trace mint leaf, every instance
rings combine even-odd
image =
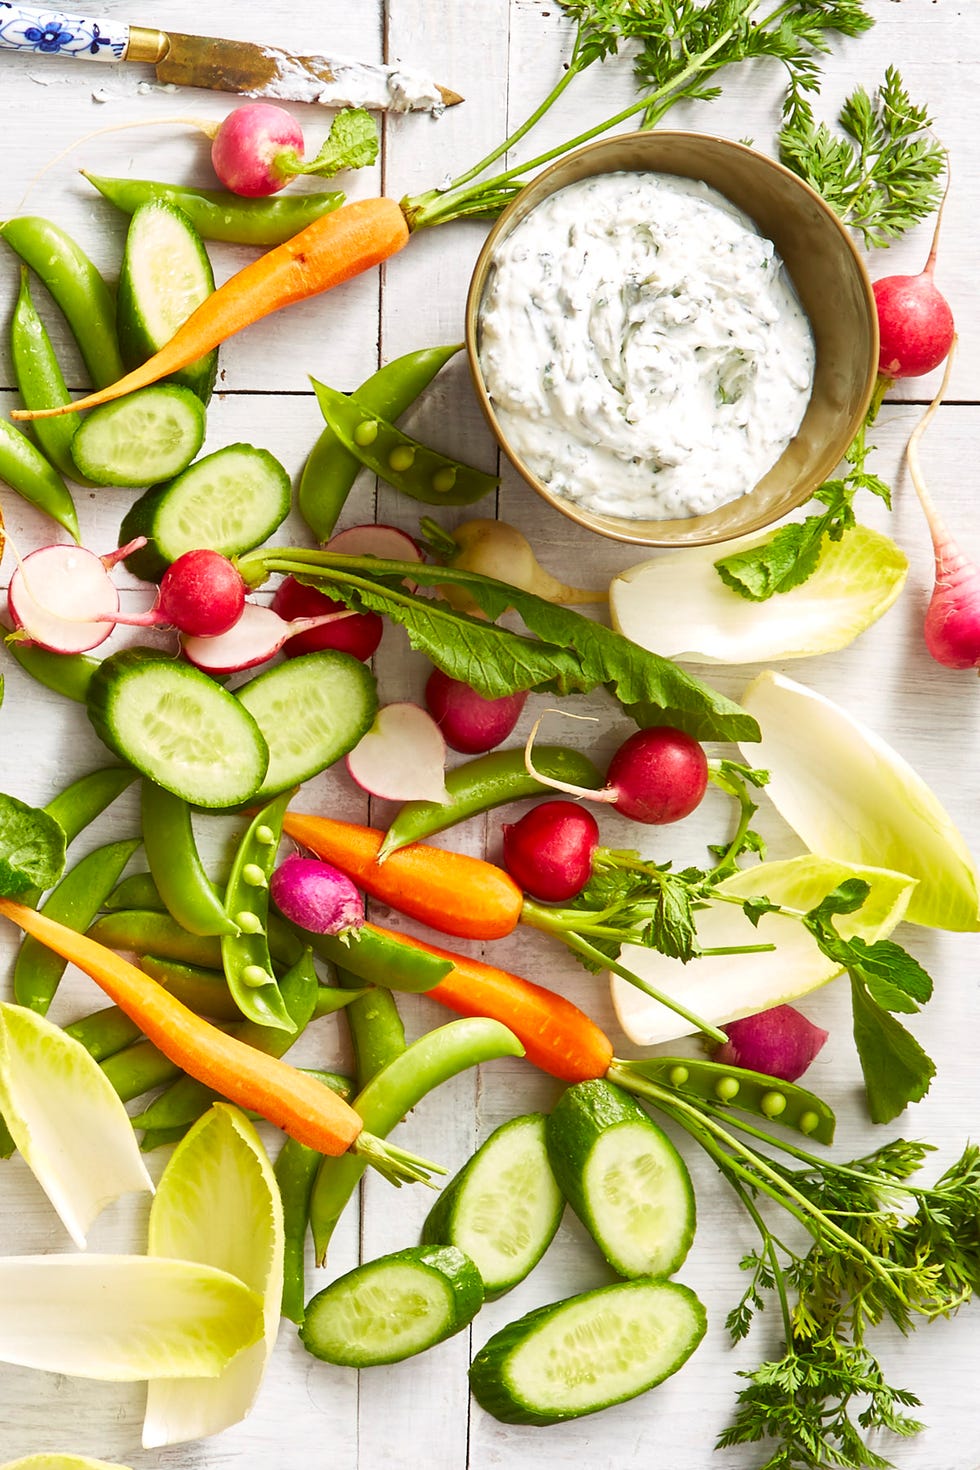
[[[901,1113],[909,1103],[919,1101],[925,1094],[935,1073],[935,1065],[908,1031],[873,999],[860,979],[852,975],[851,987],[854,1037],[864,1077],[869,1113],[874,1123],[889,1122]]]
[[[359,108],[348,108],[338,113],[333,120],[328,135],[315,158],[305,162],[297,159],[290,163],[291,172],[330,178],[342,169],[356,169],[371,165],[376,161],[379,145],[377,125],[369,112]]]
[[[762,601],[804,583],[816,569],[825,533],[825,516],[809,516],[804,521],[783,527],[761,545],[721,559],[714,565],[722,579],[729,588],[748,600]]]
[[[931,978],[914,957],[892,940],[879,940],[871,944],[856,936],[848,941],[848,968],[852,976],[865,984],[869,993],[878,1005],[889,1011],[913,1013],[931,998],[933,987]]]
[[[13,897],[30,888],[48,889],[60,876],[65,862],[65,834],[57,822],[45,812],[31,807],[13,797],[0,793],[0,896]]]

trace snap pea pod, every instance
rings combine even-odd
[[[400,808],[389,828],[378,854],[378,862],[412,842],[421,841],[462,821],[513,801],[548,794],[549,788],[526,771],[524,749],[493,751],[446,772],[445,784],[450,799],[446,802],[409,801]],[[534,765],[543,775],[593,789],[601,787],[603,778],[591,760],[580,752],[559,746],[535,746]]]
[[[362,404],[356,395],[345,395],[313,379],[313,386],[325,421],[349,453],[382,479],[413,499],[428,504],[454,506],[469,505],[495,490],[500,478],[445,456],[412,438]]]
[[[103,906],[106,911],[113,911],[131,909],[154,910],[166,913],[166,907],[150,873],[144,871],[132,874],[122,879],[106,900]]]
[[[108,1006],[100,1009],[64,1027],[66,1033],[85,1047],[94,1060],[102,1062],[139,1039],[141,1035],[140,1027],[134,1022],[117,1006]]]
[[[192,1010],[215,1020],[233,1021],[240,1020],[241,1014],[235,1001],[228,989],[223,971],[194,964],[182,962],[147,953],[140,956],[140,967]],[[220,949],[217,958],[220,964]]]
[[[835,1118],[833,1111],[820,1097],[797,1085],[756,1072],[702,1059],[660,1057],[639,1061],[614,1061],[606,1078],[643,1097],[642,1081],[646,1080],[684,1096],[686,1092],[716,1105],[761,1116],[827,1144],[833,1141]]]
[[[331,427],[325,426],[304,464],[297,493],[298,508],[317,540],[325,542],[331,537],[355,479],[363,467],[362,460],[346,449]],[[461,349],[461,343],[448,346],[420,349],[400,357],[385,365],[358,387],[356,395],[361,405],[380,418],[394,422],[412,405],[445,364]]]
[[[98,913],[106,896],[117,882],[126,865],[140,844],[139,839],[110,843],[95,849],[66,872],[40,909],[46,916],[80,932],[87,929]],[[43,1015],[47,1012],[67,965],[66,961],[49,948],[30,936],[25,936],[19,949],[13,972],[13,989],[16,1002]]]
[[[69,533],[76,542],[80,542],[80,533],[74,500],[62,477],[39,449],[11,423],[0,419],[0,479],[30,504],[50,516]]]
[[[435,987],[453,968],[451,963],[401,944],[394,936],[387,934],[366,923],[347,944],[334,936],[309,934],[308,940],[318,955],[358,977],[390,990],[423,993]]]
[[[11,638],[6,646],[20,667],[40,684],[58,694],[82,704],[86,702],[89,684],[101,661],[87,654],[60,654]]]
[[[154,1088],[168,1084],[180,1075],[180,1068],[161,1053],[152,1042],[144,1039],[138,1041],[109,1057],[99,1065],[122,1101],[127,1102]]]
[[[70,397],[63,374],[48,333],[37,311],[31,294],[28,267],[22,264],[19,291],[11,321],[10,336],[11,358],[18,390],[24,406],[29,409],[44,409],[69,403]],[[79,473],[72,458],[71,445],[79,422],[75,415],[68,414],[47,419],[34,420],[34,432],[39,447],[49,461],[63,477],[79,480]]]
[[[185,213],[203,239],[231,243],[266,246],[283,243],[318,218],[338,208],[344,201],[344,194],[336,190],[254,199],[241,197],[229,192],[183,187],[156,181],[101,176],[82,170],[83,176],[110,202],[124,213],[131,215],[143,204],[161,200],[176,206]]]
[[[278,983],[273,972],[268,935],[269,880],[275,864],[282,828],[282,818],[293,792],[287,791],[266,804],[255,816],[239,843],[225,893],[225,908],[239,929],[238,935],[223,935],[220,940],[222,965],[229,988],[244,1017],[258,1024],[294,1032],[296,1028],[284,1004]]]
[[[136,772],[126,767],[107,767],[98,769],[73,781],[46,804],[43,810],[59,824],[65,834],[66,846],[71,844],[135,779]],[[18,895],[19,901],[33,908],[39,902],[43,890],[33,888]]]
[[[167,911],[186,929],[197,935],[239,935],[239,926],[229,915],[208,876],[199,855],[193,831],[190,807],[186,801],[145,778],[142,783],[141,822],[145,850],[151,876]]]
[[[119,350],[115,324],[115,306],[112,293],[91,260],[73,239],[50,221],[34,216],[17,216],[0,225],[0,236],[40,278],[68,322],[94,384],[99,389],[115,383],[125,372]]]
[[[346,1014],[353,1049],[358,1087],[362,1090],[372,1078],[406,1049],[404,1026],[394,995],[388,989],[379,986],[347,1007]],[[357,976],[338,966],[337,975],[340,985],[353,990],[357,985]]]
[[[296,1041],[314,1015],[318,980],[310,953],[306,952],[281,980],[280,988],[283,1004],[292,1024],[292,1032],[247,1020],[236,1031],[238,1039],[269,1055],[282,1057]],[[166,1129],[195,1122],[221,1094],[194,1078],[183,1075],[153,1101],[146,1110],[132,1119],[134,1127],[153,1130]]]
[[[524,1048],[512,1032],[500,1023],[480,1016],[454,1021],[424,1035],[379,1071],[351,1103],[364,1121],[364,1128],[383,1139],[432,1089],[470,1067],[503,1056],[523,1056]],[[364,1161],[351,1154],[343,1158],[323,1158],[310,1200],[310,1218],[318,1265],[323,1263],[334,1228],[364,1172]]]
[[[104,913],[87,931],[90,936],[110,948],[141,955],[152,954],[164,960],[211,970],[221,970],[221,940],[216,936],[197,936],[184,929],[167,912],[157,909],[118,909]],[[288,967],[296,962],[305,947],[296,936],[283,925],[274,924],[270,915],[268,939],[273,961]]]
[[[142,1152],[148,1152],[160,1146],[176,1142],[183,1138],[192,1125],[174,1125],[168,1129],[146,1130],[143,1134],[140,1144]],[[354,1091],[353,1080],[343,1075],[312,1068],[299,1068],[298,1070],[317,1079],[345,1101],[349,1100]],[[245,1115],[253,1121],[260,1122],[264,1121],[259,1114],[245,1109]],[[314,1150],[309,1150],[313,1155],[314,1167],[318,1164],[322,1156]],[[305,1147],[297,1144],[297,1148]]]

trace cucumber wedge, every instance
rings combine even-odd
[[[266,778],[256,796],[263,800],[302,782],[330,766],[353,748],[371,726],[378,708],[375,677],[363,663],[343,652],[327,650],[304,655],[272,668],[236,690],[235,696],[260,729],[270,752]]]
[[[487,1300],[498,1297],[524,1279],[541,1258],[557,1231],[565,1203],[548,1162],[544,1114],[534,1113],[513,1119],[496,1129],[442,1191],[423,1225],[422,1241],[458,1246],[474,1261],[482,1275]]]
[[[214,275],[204,244],[187,215],[171,203],[158,199],[136,208],[128,230],[117,295],[117,328],[121,352],[127,370],[138,367],[167,343],[197,307],[214,291]],[[206,404],[210,399],[216,378],[218,354],[216,349],[166,379],[188,387]]]
[[[589,1414],[633,1398],[662,1382],[685,1363],[702,1339],[706,1326],[705,1309],[692,1291],[679,1283],[647,1279],[622,1282],[539,1308],[495,1334],[475,1357],[470,1369],[470,1387],[478,1403],[496,1419],[510,1423],[547,1425]]]
[[[623,1277],[668,1276],[679,1267],[693,1242],[696,1220],[694,1192],[686,1166],[670,1140],[629,1094],[601,1078],[568,1087],[547,1121],[547,1145],[552,1168],[563,1194],[597,1243],[610,1265]]]
[[[312,1355],[335,1364],[359,1368],[401,1361],[445,1340],[467,1326],[483,1303],[483,1282],[475,1265],[463,1252],[452,1246],[420,1246],[396,1252],[355,1268],[311,1298],[299,1333],[304,1345]]]
[[[91,679],[86,699],[90,722],[109,749],[159,785],[197,806],[219,808],[240,804],[254,796],[262,784],[268,766],[269,750],[254,720],[235,697],[195,668],[148,649],[127,649],[105,658]]]
[[[168,484],[158,484],[137,500],[126,514],[120,530],[120,546],[139,536],[146,536],[150,544],[126,558],[127,568],[143,580],[158,581],[171,563],[186,551],[205,548],[233,557],[261,544],[276,530],[290,510],[291,494],[289,475],[271,452],[238,442],[201,458]]]
[[[159,384],[136,391],[93,410],[81,422],[72,442],[72,454],[79,471],[96,484],[144,488],[182,473],[200,450],[205,434],[205,411],[202,402],[190,389],[177,384]]]

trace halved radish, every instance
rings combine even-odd
[[[25,557],[12,575],[8,590],[8,606],[13,623],[33,643],[56,653],[82,653],[97,647],[111,635],[118,620],[119,596],[107,566],[95,553],[73,544],[43,546]]]
[[[361,524],[346,528],[333,536],[326,544],[326,550],[352,556],[373,556],[383,559],[406,561],[419,561],[423,560],[421,548],[408,533],[396,527],[386,524]]]
[[[329,622],[348,618],[353,615],[344,608],[319,617],[295,619],[287,622],[271,608],[261,604],[246,602],[240,617],[233,627],[223,634],[209,637],[182,635],[181,646],[185,657],[198,668],[210,674],[226,675],[252,668],[271,659],[290,637]]]
[[[450,799],[445,786],[446,745],[437,725],[430,715],[419,706],[407,701],[384,706],[379,712],[372,727],[346,757],[349,773],[357,784],[372,795],[389,800],[428,800],[442,803]]]

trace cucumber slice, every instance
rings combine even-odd
[[[572,1085],[565,1091],[547,1122],[547,1142],[552,1168],[562,1191],[612,1267],[623,1276],[670,1275],[679,1267],[693,1242],[696,1220],[694,1192],[686,1166],[670,1140],[628,1093],[601,1078]]]
[[[260,788],[268,766],[269,750],[254,720],[234,696],[193,667],[147,649],[127,649],[105,658],[90,681],[87,696],[88,717],[107,747],[165,789],[200,807],[215,808],[233,806],[252,798]]]
[[[117,332],[125,366],[130,370],[142,364],[168,342],[197,307],[214,291],[214,275],[203,241],[184,212],[171,203],[157,199],[136,209],[128,229],[117,294]],[[207,405],[216,379],[218,355],[216,348],[187,367],[171,375],[166,381],[179,383],[191,389]]]
[[[496,1298],[522,1281],[539,1261],[558,1229],[565,1202],[551,1170],[546,1146],[544,1113],[533,1113],[510,1120],[494,1131],[442,1191],[423,1225],[422,1241],[458,1246],[475,1262],[482,1276],[487,1300]]]
[[[314,1296],[307,1306],[300,1336],[310,1354],[335,1364],[359,1368],[402,1361],[450,1337],[467,1326],[483,1303],[483,1282],[475,1265],[463,1252],[452,1246],[420,1246],[396,1252],[355,1268]]]
[[[291,488],[288,473],[269,451],[238,442],[201,458],[168,484],[155,486],[135,502],[121,523],[120,546],[139,536],[146,536],[150,544],[126,558],[126,567],[143,580],[158,581],[170,564],[186,551],[205,548],[233,557],[263,543],[283,521],[290,510]]]
[[[341,651],[325,650],[304,655],[267,670],[234,692],[262,733],[269,750],[268,772],[256,796],[263,800],[301,783],[328,767],[353,748],[370,727],[378,710],[375,676],[360,661]]]
[[[692,1291],[679,1283],[647,1279],[618,1283],[539,1308],[495,1334],[473,1360],[469,1375],[472,1394],[486,1411],[502,1422],[547,1425],[589,1414],[638,1396],[676,1372],[697,1348],[707,1327],[704,1307]]]
[[[203,444],[205,429],[205,409],[200,399],[188,388],[175,384],[159,384],[136,391],[90,411],[79,426],[72,443],[72,455],[80,472],[97,484],[143,488],[178,475],[190,464]]]

